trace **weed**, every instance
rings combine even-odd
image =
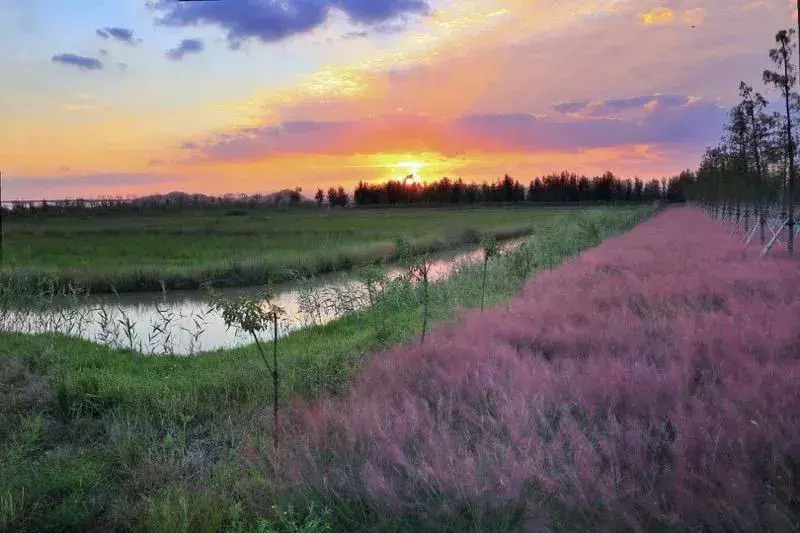
[[[483,253],[483,272],[481,290],[481,313],[484,309],[486,281],[488,264],[490,259],[497,255],[500,251],[500,247],[498,241],[493,237],[487,237],[481,243],[481,249]]]
[[[368,298],[368,308],[372,316],[373,326],[375,329],[376,338],[381,339],[385,338],[387,329],[386,318],[386,314],[382,312],[378,305],[378,297],[387,290],[388,278],[381,269],[374,267],[368,267],[360,271],[358,276],[359,280],[364,286],[366,290]]]
[[[407,270],[406,279],[411,282],[415,281],[419,283],[422,289],[422,319],[421,342],[424,343],[428,326],[429,314],[429,282],[431,267],[431,262],[430,257],[427,253],[421,252],[405,239],[397,239],[395,244],[400,262]]]

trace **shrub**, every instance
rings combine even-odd
[[[277,353],[278,349],[278,323],[285,315],[285,310],[271,302],[273,296],[271,292],[265,290],[261,295],[254,297],[248,297],[243,295],[238,298],[228,299],[221,297],[213,291],[209,285],[205,288],[210,294],[213,309],[220,312],[226,326],[238,328],[250,335],[253,339],[257,349],[273,381],[273,411],[274,425],[273,429],[274,443],[277,448],[279,439],[279,374]],[[259,338],[259,333],[272,329],[273,358],[270,364]]]

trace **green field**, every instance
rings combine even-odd
[[[94,292],[160,290],[162,280],[169,289],[196,289],[205,280],[213,281],[216,286],[240,286],[287,281],[299,273],[306,275],[330,272],[370,263],[380,263],[394,258],[394,239],[402,237],[427,250],[440,250],[478,241],[481,235],[491,234],[502,237],[521,236],[552,225],[575,213],[577,209],[505,208],[416,209],[358,209],[332,210],[302,209],[283,211],[267,208],[216,210],[186,210],[175,213],[152,212],[141,215],[8,217],[3,220],[3,262],[0,279],[31,287],[41,279],[52,279],[58,282],[79,281]]]
[[[311,509],[294,501],[258,468],[250,468],[243,459],[249,452],[264,458],[265,432],[270,426],[271,383],[254,346],[193,357],[146,356],[57,335],[31,335],[0,333],[0,531],[137,531],[174,532],[371,531],[372,524],[368,515],[342,526],[344,510],[320,501]],[[295,332],[279,342],[279,366],[283,379],[281,404],[292,394],[310,398],[346,391],[348,379],[366,357],[380,348],[412,339],[420,330],[419,286],[401,285],[383,294],[375,307],[326,325]],[[573,212],[568,218],[550,211],[550,224],[536,211],[508,211],[506,216],[539,216],[542,228],[529,239],[534,272],[556,265],[571,255],[626,230],[652,213],[652,208],[596,209]],[[430,314],[436,321],[450,320],[458,309],[478,307],[483,282],[481,265],[471,265],[430,288]],[[485,284],[488,304],[497,304],[514,296],[524,280],[514,268],[514,254],[492,259]]]

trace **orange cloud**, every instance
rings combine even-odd
[[[192,180],[174,186],[208,193],[253,192],[300,186],[309,196],[318,186],[339,185],[351,189],[360,181],[381,181],[392,178],[401,178],[407,174],[409,166],[419,166],[419,175],[426,181],[436,180],[442,177],[461,178],[469,182],[493,181],[508,173],[523,182],[527,182],[540,175],[568,169],[594,176],[607,169],[626,177],[640,176],[646,178],[663,176],[675,172],[675,168],[692,168],[700,154],[693,147],[678,147],[667,149],[653,145],[630,144],[612,147],[572,150],[549,150],[536,153],[513,151],[491,153],[472,151],[449,155],[433,151],[408,152],[404,151],[384,152],[360,155],[294,155],[246,161],[210,162],[201,166],[187,166],[177,170],[176,174],[193,175]]]
[[[641,22],[645,25],[663,25],[672,23],[676,17],[675,12],[669,8],[663,7],[656,7],[645,13],[640,15]]]
[[[524,183],[544,174],[565,170],[594,175],[610,170],[623,177],[658,177],[675,172],[675,168],[692,168],[700,154],[693,147],[677,147],[669,149],[649,144],[627,144],[612,147],[572,150],[549,150],[533,153],[514,151],[491,153],[475,151],[447,155],[433,151],[408,152],[400,151],[344,155],[290,155],[254,160],[209,162],[202,165],[172,165],[170,169],[155,175],[137,174],[118,174],[74,175],[54,180],[50,178],[17,179],[13,190],[5,191],[9,197],[31,198],[36,197],[57,198],[106,195],[142,195],[169,190],[182,190],[211,194],[266,192],[288,187],[302,187],[306,195],[311,196],[316,188],[340,184],[351,191],[360,180],[371,182],[401,178],[407,174],[410,167],[419,167],[418,175],[426,181],[438,180],[442,177],[461,178],[468,182],[494,181],[507,173]]]
[[[718,125],[724,119],[725,111],[711,102],[698,101],[691,105],[687,96],[675,94],[659,94],[607,100],[593,103],[583,102],[569,102],[554,106],[554,116],[517,113],[466,114],[446,118],[405,114],[389,114],[374,118],[332,121],[318,120],[285,121],[277,125],[267,125],[214,136],[201,142],[184,143],[185,161],[199,165],[217,161],[251,161],[302,154],[340,155],[432,151],[450,155],[471,152],[495,153],[556,151],[651,142],[669,144],[692,142],[699,143],[713,142],[719,134]],[[584,116],[573,118],[577,110]]]

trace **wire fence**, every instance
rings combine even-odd
[[[800,228],[784,202],[777,202],[760,205],[749,203],[717,203],[709,201],[703,201],[696,204],[702,209],[716,222],[726,227],[732,235],[738,235],[741,239],[743,246],[751,246],[758,245],[761,249],[761,257],[765,257],[777,246],[785,245],[789,254],[793,252],[793,244],[800,234]]]

